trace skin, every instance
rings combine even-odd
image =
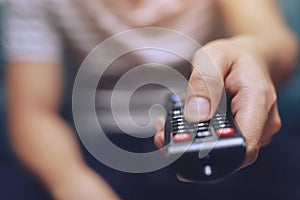
[[[206,99],[200,101],[201,107],[196,106],[185,110],[186,119],[193,122],[210,119],[218,103],[223,84],[233,97],[231,108],[237,122],[247,141],[247,158],[244,164],[246,166],[254,162],[257,156],[260,147],[268,143],[273,135],[278,131],[281,125],[276,102],[276,87],[280,86],[287,78],[292,69],[297,53],[297,43],[294,36],[283,23],[271,0],[233,0],[227,1],[219,1],[221,11],[228,34],[230,38],[210,42],[195,54],[193,65],[198,69],[204,69],[201,74],[195,69],[191,75],[189,87],[186,94],[186,105],[196,97]],[[12,60],[8,62],[7,73],[8,101],[8,113],[11,143],[14,150],[22,162],[35,174],[39,177],[49,190],[55,199],[63,200],[67,199],[119,199],[108,185],[85,164],[72,130],[58,113],[62,88],[62,75],[61,62],[39,62],[24,60]],[[163,147],[163,120],[157,124],[157,133],[155,137],[155,142],[158,147]],[[205,69],[205,62],[201,59],[204,51],[218,68],[215,73]],[[207,102],[209,106],[205,107],[203,102]]]
[[[31,171],[40,177],[55,199],[92,199],[118,199],[117,197],[105,182],[85,164],[73,132],[67,123],[61,117],[58,113],[62,83],[62,78],[61,65],[57,63],[15,62],[11,62],[8,68],[7,75],[7,80],[9,103],[8,108],[11,143],[18,156],[27,166]]]

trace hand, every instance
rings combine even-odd
[[[194,57],[193,64],[194,68],[189,81],[189,87],[185,96],[185,108],[184,112],[186,120],[193,122],[205,121],[210,119],[218,107],[223,88],[232,96],[231,109],[235,119],[243,134],[246,139],[247,147],[246,158],[243,167],[251,164],[256,160],[260,147],[269,143],[273,135],[278,132],[281,126],[281,122],[278,111],[276,91],[270,76],[270,70],[267,65],[266,59],[255,46],[255,38],[241,37],[224,40],[219,40],[209,43],[197,52]],[[163,126],[164,122],[160,119],[157,124],[157,133],[154,140],[156,145],[160,148],[163,146],[164,134]]]

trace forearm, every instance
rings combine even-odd
[[[53,113],[31,109],[22,109],[24,110],[10,111],[10,115],[11,141],[14,149],[19,157],[27,166],[44,180],[46,184],[51,185],[67,175],[77,168],[84,166],[77,145],[71,135],[71,130],[64,123],[64,122]],[[67,163],[75,163],[71,169]]]
[[[95,195],[109,197],[112,199],[116,198],[112,191],[101,178],[96,175],[93,171],[86,166],[82,158],[79,148],[72,131],[64,121],[55,113],[48,110],[22,108],[22,110],[16,110],[17,108],[10,109],[10,117],[11,140],[13,148],[20,159],[30,170],[40,177],[55,198],[60,199],[64,192],[69,193],[68,190],[82,190],[82,193],[88,193],[84,196]]]

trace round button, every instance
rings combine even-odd
[[[229,137],[233,135],[234,133],[234,129],[232,128],[220,128],[222,129],[218,129],[216,132],[216,134],[220,136],[221,137]]]
[[[173,136],[173,141],[176,142],[186,142],[191,140],[191,134],[189,133],[178,133]]]
[[[212,174],[212,169],[210,165],[206,165],[204,168],[204,174],[207,176],[211,176]]]

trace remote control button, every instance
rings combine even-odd
[[[216,132],[216,134],[220,136],[221,137],[229,137],[233,135],[234,133],[234,129],[232,128],[220,128],[222,129],[218,129]]]
[[[200,122],[202,123],[198,123],[198,127],[208,127],[209,125],[209,123],[207,122]]]
[[[182,118],[178,118],[180,119],[176,119],[169,121],[172,123],[184,122],[183,121],[185,120]]]
[[[201,131],[208,131],[208,127],[198,127],[198,129],[196,130]]]
[[[213,118],[213,119],[218,120],[226,120],[228,118],[225,116],[221,116],[217,117]]]
[[[209,131],[200,131],[198,132],[197,133],[197,138],[202,138],[207,137],[213,134]]]
[[[222,113],[220,113],[215,114],[216,117],[226,117],[228,115],[225,113],[220,114]]]
[[[186,127],[184,125],[180,125],[176,128],[180,129],[184,129]]]
[[[184,121],[180,121],[182,122],[178,122],[176,125],[178,126],[183,125],[188,125],[188,123]],[[174,123],[174,125],[175,125],[175,124]]]
[[[173,106],[175,107],[173,108],[182,108],[184,105],[184,103],[180,101],[178,102],[174,102]]]
[[[173,141],[175,142],[179,142],[177,143],[182,142],[187,142],[191,140],[191,138],[192,138],[190,133],[178,133],[174,135],[173,136]]]
[[[207,176],[211,176],[212,174],[212,169],[210,165],[206,165],[204,168],[204,174]]]
[[[228,120],[224,120],[226,121],[213,121],[213,125],[215,126],[221,124],[230,124]]]
[[[181,114],[181,110],[177,109],[178,110],[173,110],[172,114],[176,115],[180,115]]]
[[[224,128],[232,128],[232,125],[230,124],[221,124],[217,125],[214,125],[214,127],[216,130]]]
[[[184,133],[190,130],[190,128],[188,127],[182,126],[178,126],[180,127],[173,127],[173,131],[171,132],[180,133],[178,132],[183,133],[184,131]]]
[[[185,117],[182,115],[175,115],[171,118],[174,119],[179,119]]]

